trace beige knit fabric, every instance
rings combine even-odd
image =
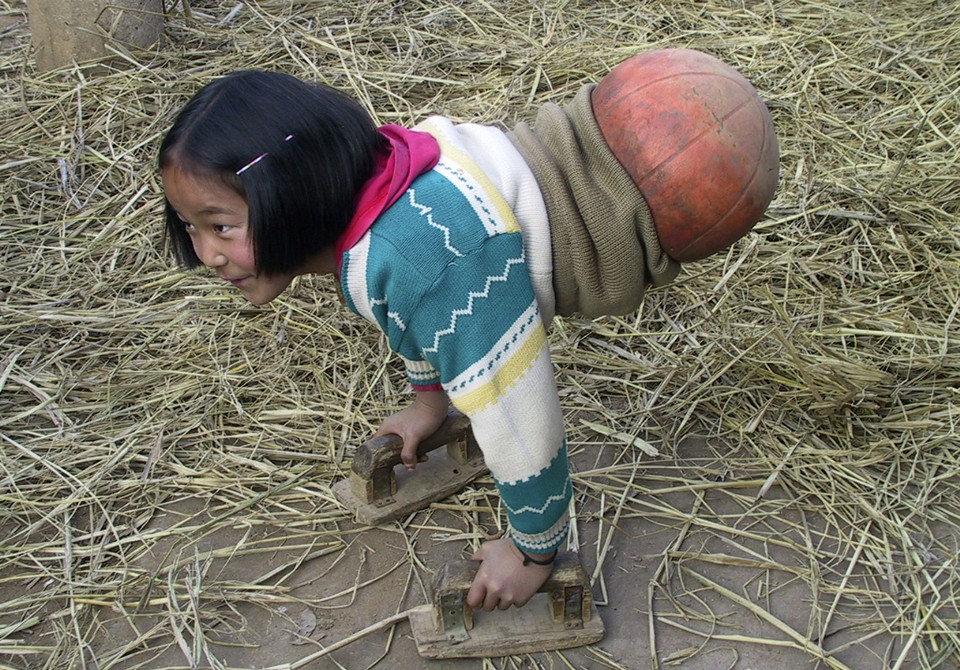
[[[508,135],[531,168],[541,188],[550,223],[557,313],[566,316],[578,313],[588,317],[629,313],[638,307],[648,284],[656,286],[666,284],[678,274],[680,266],[666,255],[659,243],[648,206],[629,175],[608,148],[592,113],[591,94],[594,84],[583,87],[566,108],[549,103],[539,109],[534,129],[522,122]]]

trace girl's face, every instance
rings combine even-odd
[[[243,197],[216,180],[192,175],[173,166],[162,171],[162,180],[166,198],[178,215],[191,239],[195,253],[204,265],[215,270],[221,278],[237,287],[248,301],[257,305],[266,304],[282,293],[293,279],[293,275],[279,275],[261,276],[257,273],[252,244],[249,234],[247,203]]]

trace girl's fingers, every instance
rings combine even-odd
[[[467,594],[467,604],[474,609],[485,609],[484,604],[486,596],[486,590],[483,584],[478,580],[474,580],[472,585]]]
[[[415,469],[417,461],[417,443],[413,442],[405,441],[401,453],[401,460],[407,469],[411,470]]]

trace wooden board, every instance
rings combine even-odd
[[[375,525],[392,521],[424,508],[431,503],[445,498],[455,493],[475,479],[489,471],[482,458],[472,459],[461,465],[448,455],[445,449],[435,449],[429,453],[429,460],[417,464],[416,470],[408,471],[402,466],[396,466],[397,492],[392,498],[368,503],[358,498],[353,491],[349,477],[337,483],[331,488],[339,501],[353,511],[359,523]]]
[[[412,610],[409,619],[419,655],[431,659],[496,657],[514,654],[532,653],[583,646],[601,641],[606,631],[595,605],[591,605],[591,618],[580,628],[568,629],[552,620],[548,594],[538,593],[522,608],[513,607],[504,611],[485,612],[477,609],[473,614],[474,620],[469,639],[459,642],[451,642],[437,629],[435,609],[432,605],[425,605]]]

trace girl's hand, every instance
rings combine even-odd
[[[449,408],[449,401],[444,391],[417,391],[415,399],[411,405],[386,419],[375,434],[376,436],[394,434],[402,438],[403,442],[401,460],[408,470],[414,469],[417,462],[417,447],[421,441],[434,433],[446,418]]]
[[[509,537],[483,543],[472,559],[482,561],[476,577],[467,595],[467,603],[472,607],[490,611],[496,608],[504,610],[513,605],[520,607],[526,604],[549,577],[553,569],[553,564],[542,566],[531,563],[523,565],[524,557]]]

